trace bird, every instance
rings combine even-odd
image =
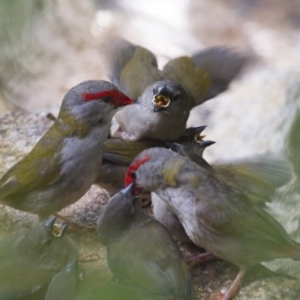
[[[263,261],[268,261],[278,258],[290,258],[300,260],[300,244],[290,238],[280,223],[258,205],[251,202],[248,196],[240,190],[233,187],[221,180],[213,173],[200,166],[188,158],[169,150],[162,148],[153,148],[144,151],[138,155],[129,168],[125,178],[126,185],[136,184],[135,195],[141,189],[145,189],[155,193],[169,205],[180,221],[190,239],[198,246],[204,247],[208,251],[220,258],[235,264],[240,270],[236,278],[224,296],[223,300],[232,299],[237,293],[247,269]]]
[[[133,196],[135,188],[132,183],[111,198],[108,203],[101,212],[97,222],[98,237],[101,243],[106,246],[108,266],[116,278],[123,284],[127,286],[138,290],[158,300],[169,299],[180,299],[184,300],[191,299],[195,299],[191,276],[188,268],[177,245],[165,228],[158,222],[147,214],[143,212],[139,199]]]
[[[190,93],[179,83],[172,80],[158,81],[146,89],[138,100],[138,102],[133,104],[130,109],[117,111],[112,120],[112,124],[110,130],[110,135],[115,138],[119,138],[130,141],[136,141],[146,139],[152,139],[159,140],[164,142],[173,141],[179,138],[184,132],[189,114],[192,107]]]
[[[230,82],[239,74],[246,64],[250,62],[250,56],[225,47],[214,47],[201,51],[190,57],[186,56],[176,58],[170,61],[159,71],[156,58],[152,52],[143,47],[134,45],[127,41],[119,38],[110,38],[107,42],[106,53],[109,71],[108,77],[123,92],[136,102],[131,106],[118,111],[113,117],[110,132],[112,137],[135,141],[149,138],[169,142],[176,140],[183,134],[190,111],[194,107],[214,97],[228,88]]]
[[[45,300],[73,300],[77,299],[76,296],[79,284],[82,279],[83,281],[83,271],[79,270],[78,261],[76,260],[71,262],[65,266],[62,270],[53,277],[47,289]]]
[[[172,208],[155,193],[151,193],[151,200],[154,218],[160,222],[169,232],[172,236],[183,242],[193,244],[192,240],[187,235],[184,228],[176,215],[172,212]],[[203,153],[207,146],[214,145],[215,141],[205,140],[202,139],[206,136],[201,136],[202,131],[206,128],[206,126],[202,126],[193,130],[190,128],[186,130],[186,134],[188,137],[189,143],[167,143],[168,147],[174,151],[178,152],[182,155],[187,156],[182,150],[190,150],[196,152],[195,155],[198,158],[199,155],[201,158]],[[209,164],[203,159],[202,165],[203,165],[209,169],[211,168]],[[191,264],[189,262],[189,267]]]
[[[89,80],[80,83],[68,91],[63,99],[58,117],[50,128],[27,155],[8,170],[0,180],[0,203],[10,206],[16,209],[38,214],[41,220],[75,202],[85,194],[93,183],[102,162],[102,154],[104,142],[108,135],[112,115],[115,108],[133,103],[130,99],[109,82],[100,80]]]
[[[128,141],[120,139],[109,138],[104,142],[103,158],[102,163],[94,183],[108,191],[111,196],[120,191],[124,186],[124,178],[130,164],[137,155],[146,149],[156,147],[168,147],[164,142],[150,139],[139,141]],[[190,147],[200,148],[203,149],[214,142],[210,141],[203,141],[204,136],[201,135],[206,126],[199,126],[187,128],[181,137],[175,141],[178,143]],[[199,143],[204,144],[200,147],[198,145]]]
[[[182,155],[187,157],[207,170],[211,172],[221,180],[235,188],[242,190],[249,198],[251,202],[256,203],[263,206],[266,202],[270,202],[275,193],[275,189],[288,183],[292,177],[292,170],[289,164],[286,160],[277,158],[272,158],[268,156],[259,156],[241,159],[226,163],[215,163],[211,165],[206,162],[202,155],[207,146],[211,145],[215,142],[202,140],[197,143],[191,143],[191,147],[178,143],[168,143],[169,148]],[[173,236],[181,241],[189,243],[193,243],[186,233],[181,223],[167,203],[154,193],[151,193],[151,199],[154,218],[163,224]],[[190,260],[189,266],[194,265],[196,261]]]
[[[70,262],[78,260],[78,253],[76,245],[73,241],[66,233],[69,223],[64,222],[60,224],[55,224],[57,218],[51,217],[35,226],[24,232],[19,232],[15,234],[2,238],[0,242],[0,300],[35,299],[36,295],[42,296],[54,277],[62,271]]]

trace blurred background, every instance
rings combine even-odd
[[[147,47],[157,55],[161,66],[169,59],[180,55],[189,54],[208,46],[224,44],[234,46],[252,51],[261,58],[261,65],[267,70],[274,72],[295,67],[300,63],[299,51],[300,45],[300,3],[296,0],[288,0],[283,2],[279,0],[217,0],[213,1],[203,0],[154,0],[150,1],[120,0],[53,1],[37,0],[20,1],[16,0],[1,0],[0,5],[0,94],[0,111],[22,108],[32,111],[48,111],[57,112],[63,95],[68,89],[83,80],[105,78],[101,46],[106,35],[117,34],[133,42]]]
[[[300,0],[294,0],[157,0],[87,0],[83,1],[67,0],[26,0],[0,0],[0,113],[22,109],[32,112],[51,112],[56,116],[63,96],[68,89],[82,81],[90,79],[107,79],[104,66],[105,62],[101,48],[105,37],[112,34],[119,35],[132,42],[144,46],[157,55],[160,67],[170,59],[180,55],[191,54],[196,51],[214,45],[227,45],[249,52],[256,56],[256,63],[234,82],[228,91],[193,110],[188,125],[208,125],[206,131],[207,139],[216,141],[216,144],[208,149],[205,157],[210,161],[224,161],[261,154],[288,157],[294,167],[295,173],[294,179],[289,186],[280,190],[268,209],[285,227],[294,238],[300,240],[299,224],[300,220],[299,185],[296,174],[300,173],[300,162],[297,157],[300,152],[300,141],[299,137],[300,119],[298,112],[300,93]],[[299,276],[300,267],[288,262],[281,262],[270,266]]]

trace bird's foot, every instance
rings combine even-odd
[[[197,265],[201,263],[213,260],[217,258],[215,255],[209,252],[205,252],[207,253],[202,253],[194,255],[187,260],[187,264],[190,269],[191,269]]]
[[[230,287],[222,299],[223,300],[230,300],[234,298],[238,292],[239,289],[242,283],[243,278],[246,272],[246,270],[240,270],[240,271],[236,277],[234,281],[231,285]]]

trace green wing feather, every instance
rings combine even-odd
[[[61,150],[63,146],[63,138],[60,137],[61,133],[53,126],[40,140],[28,155],[27,155],[6,172],[0,181],[0,199],[16,194],[24,192],[38,187],[52,184],[60,179],[60,169],[59,165],[61,156]]]

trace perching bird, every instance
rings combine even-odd
[[[182,155],[187,157],[207,170],[207,171],[212,172],[221,180],[235,188],[239,189],[245,193],[250,198],[251,202],[262,204],[271,200],[275,193],[275,189],[288,183],[291,178],[292,171],[288,162],[282,159],[263,156],[254,157],[246,159],[242,159],[227,163],[209,165],[202,156],[203,152],[207,146],[214,142],[201,140],[201,142],[192,144],[193,148],[179,143],[168,144],[171,149]],[[192,242],[186,233],[182,225],[167,203],[154,193],[152,193],[151,198],[154,217],[166,227],[170,233],[178,239],[185,242]]]
[[[103,161],[95,181],[95,183],[108,191],[112,196],[124,187],[124,177],[130,164],[136,156],[144,150],[155,147],[167,147],[167,145],[163,142],[155,140],[131,141],[127,141],[120,139],[107,139],[104,144],[103,157]],[[200,142],[201,144],[201,149],[205,149],[206,146],[210,145],[215,142],[201,140],[204,136],[200,135],[207,126],[200,126],[198,127],[191,127],[186,129],[184,133],[176,142],[186,146],[194,148],[198,150]]]
[[[182,135],[186,127],[186,122],[192,107],[196,106],[226,90],[229,84],[240,72],[248,60],[246,56],[224,47],[214,47],[197,53],[191,57],[180,57],[172,60],[164,66],[163,70],[159,70],[155,56],[148,50],[142,47],[133,45],[125,40],[116,38],[110,41],[107,52],[110,72],[109,76],[114,84],[130,97],[137,102],[129,108],[123,109],[117,112],[112,121],[111,136],[133,141],[149,138],[164,141],[174,141]]]
[[[138,199],[132,195],[134,189],[133,185],[129,185],[127,188],[122,190],[111,199],[102,211],[97,221],[98,231],[98,236],[102,244],[107,247],[107,254],[108,266],[117,279],[124,284],[128,286],[139,290],[158,300],[194,299],[194,293],[190,274],[177,245],[164,227],[158,222],[143,212],[141,205]]]
[[[243,192],[228,185],[211,172],[193,162],[188,158],[163,148],[154,148],[144,151],[133,161],[126,176],[126,183],[131,185],[134,181],[139,188],[150,190],[167,202],[182,224],[188,236],[195,244],[204,248],[217,256],[238,266],[241,270],[222,300],[232,299],[239,289],[242,279],[248,268],[260,262],[272,260],[276,258],[290,258],[300,260],[300,245],[291,239],[281,225],[270,215],[257,205],[252,203],[248,197]]]
[[[1,239],[0,244],[0,300],[34,299],[37,294],[42,296],[45,292],[52,279],[64,269],[70,262],[78,261],[78,252],[75,243],[65,234],[69,223],[62,223],[61,225],[55,224],[55,218],[51,217],[25,232],[18,233]]]
[[[168,204],[164,201],[157,195],[155,193],[151,193],[151,199],[153,211],[154,218],[160,222],[168,230],[171,235],[184,242],[193,243],[186,233],[181,223],[177,217],[172,211]],[[203,126],[198,128],[195,130],[187,129],[186,134],[188,137],[189,143],[173,143],[168,145],[172,150],[177,151],[182,155],[187,156],[186,154],[181,151],[182,149],[186,150],[189,149],[192,151],[198,151],[194,154],[198,159],[198,156],[202,157],[203,151],[209,146],[214,144],[215,142],[207,140],[202,139],[206,136],[201,136],[202,131],[207,127]],[[209,169],[211,168],[209,164],[203,159],[202,165]]]
[[[0,180],[0,203],[22,210],[37,214],[42,218],[59,211],[63,208],[75,202],[84,195],[94,182],[102,161],[102,154],[104,142],[108,135],[113,109],[131,103],[130,99],[118,90],[115,86],[108,82],[95,80],[82,82],[69,90],[63,99],[58,118],[47,132],[26,156],[7,171]]]

